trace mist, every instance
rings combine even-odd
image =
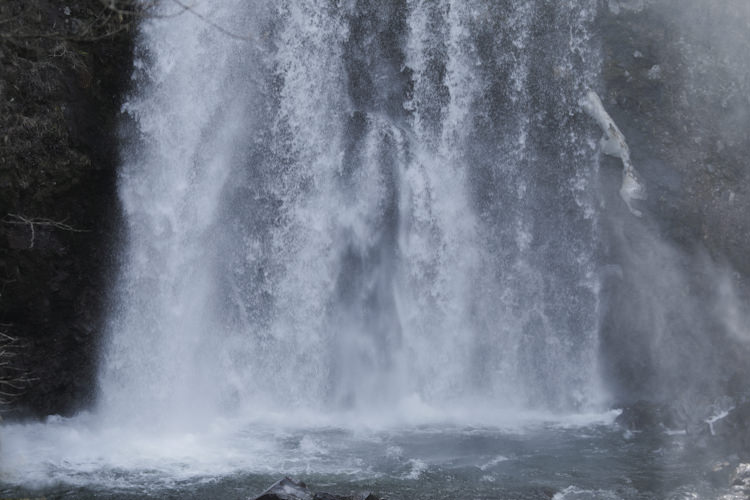
[[[644,215],[640,220],[624,209],[614,189],[619,185],[619,166],[614,159],[605,159],[602,174],[608,236],[605,261],[612,265],[603,282],[606,300],[602,332],[603,371],[616,400],[631,401],[642,399],[673,402],[691,412],[711,412],[714,405],[732,405],[748,380],[748,273],[750,265],[746,252],[750,222],[746,217],[750,204],[747,189],[748,128],[750,124],[750,65],[746,64],[750,40],[750,4],[732,0],[718,2],[661,0],[608,2],[612,23],[604,23],[600,33],[608,56],[603,73],[609,94],[602,100],[628,140],[634,164],[646,186],[647,199],[637,203]]]

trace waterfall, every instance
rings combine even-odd
[[[596,12],[596,2],[414,0],[328,0],[262,1],[220,0],[200,3],[178,16],[179,5],[164,1],[162,15],[145,20],[140,27],[133,89],[125,106],[128,117],[119,190],[127,224],[120,273],[100,365],[99,413],[170,420],[286,408],[334,413],[349,410],[388,412],[415,403],[450,413],[453,409],[581,411],[603,402],[597,363],[599,308],[596,133],[581,115],[577,102],[597,81],[599,54],[588,33]]]

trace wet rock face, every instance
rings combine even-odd
[[[649,207],[666,235],[683,244],[703,243],[713,255],[728,258],[736,269],[750,275],[750,261],[745,250],[750,246],[750,220],[742,215],[750,208],[749,171],[745,167],[750,148],[747,125],[750,121],[750,70],[746,62],[746,50],[750,43],[746,22],[750,17],[747,2],[731,0],[710,5],[698,0],[659,0],[613,1],[602,12],[598,25],[604,44],[604,104],[627,136],[636,167],[645,178],[649,188]]]
[[[249,500],[382,500],[371,493],[367,492],[345,496],[311,492],[303,482],[296,482],[287,477],[274,484],[259,496],[255,497]]]
[[[750,4],[741,0],[708,3],[698,0],[609,0],[603,3],[595,26],[603,43],[601,101],[628,141],[632,162],[645,184],[648,199],[636,202],[644,217],[635,222],[617,198],[620,164],[611,158],[601,160],[602,191],[606,193],[606,260],[617,267],[617,276],[605,277],[601,339],[602,365],[614,397],[621,401],[649,400],[674,401],[685,407],[707,407],[718,397],[737,393],[736,387],[750,386],[746,362],[750,337],[746,309],[750,288],[750,192],[748,124],[750,120],[750,67],[746,63],[750,37]]]
[[[623,408],[621,413],[614,422],[623,429],[629,431],[647,433],[657,439],[669,432],[681,431],[685,437],[685,443],[693,453],[719,452],[719,456],[724,457],[724,461],[716,463],[711,471],[707,471],[707,477],[718,484],[724,484],[733,472],[738,460],[750,461],[750,401],[733,406],[727,397],[723,410],[719,408],[702,407],[687,409],[678,407],[674,404],[645,401],[638,401]],[[743,476],[750,487],[750,470],[745,466]]]
[[[0,40],[0,332],[15,338],[9,365],[0,368],[0,378],[21,380],[4,409],[5,416],[69,414],[85,403],[94,385],[95,355],[101,332],[101,312],[104,306],[106,270],[111,267],[118,216],[116,196],[116,124],[120,96],[128,78],[131,56],[128,28],[112,17],[108,25],[103,19],[103,4],[95,0],[72,2],[67,6],[51,0],[6,0],[0,3],[3,36]]]
[[[659,431],[680,429],[685,427],[686,423],[685,418],[672,408],[667,405],[644,401],[639,401],[622,409],[622,413],[616,418],[615,423],[628,430],[633,431]]]
[[[750,402],[740,405],[728,412],[726,416],[713,422],[711,427],[712,433],[716,440],[720,442],[729,453],[736,453],[742,460],[750,460]],[[750,469],[744,473],[750,487]]]

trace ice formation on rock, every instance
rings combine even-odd
[[[582,109],[590,116],[595,119],[605,134],[600,143],[603,152],[608,155],[620,158],[623,165],[622,183],[619,192],[631,213],[639,217],[643,214],[633,206],[632,200],[641,200],[646,199],[645,187],[640,181],[630,158],[630,151],[624,136],[604,107],[598,95],[592,90],[588,90],[580,102]]]

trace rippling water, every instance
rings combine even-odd
[[[685,436],[629,433],[611,424],[615,413],[596,415],[580,415],[552,420],[543,415],[506,416],[507,425],[463,425],[439,423],[382,428],[370,427],[365,424],[343,426],[306,416],[281,415],[252,422],[224,419],[216,420],[200,433],[161,430],[152,434],[125,428],[102,428],[85,415],[72,420],[54,418],[43,424],[27,424],[27,428],[8,426],[4,434],[3,484],[0,495],[7,497],[43,496],[47,498],[195,498],[236,499],[253,497],[284,475],[305,481],[313,490],[345,494],[367,489],[390,499],[570,499],[715,499],[724,493],[705,473],[712,458],[686,446]],[[292,421],[309,421],[309,427],[294,427]]]

